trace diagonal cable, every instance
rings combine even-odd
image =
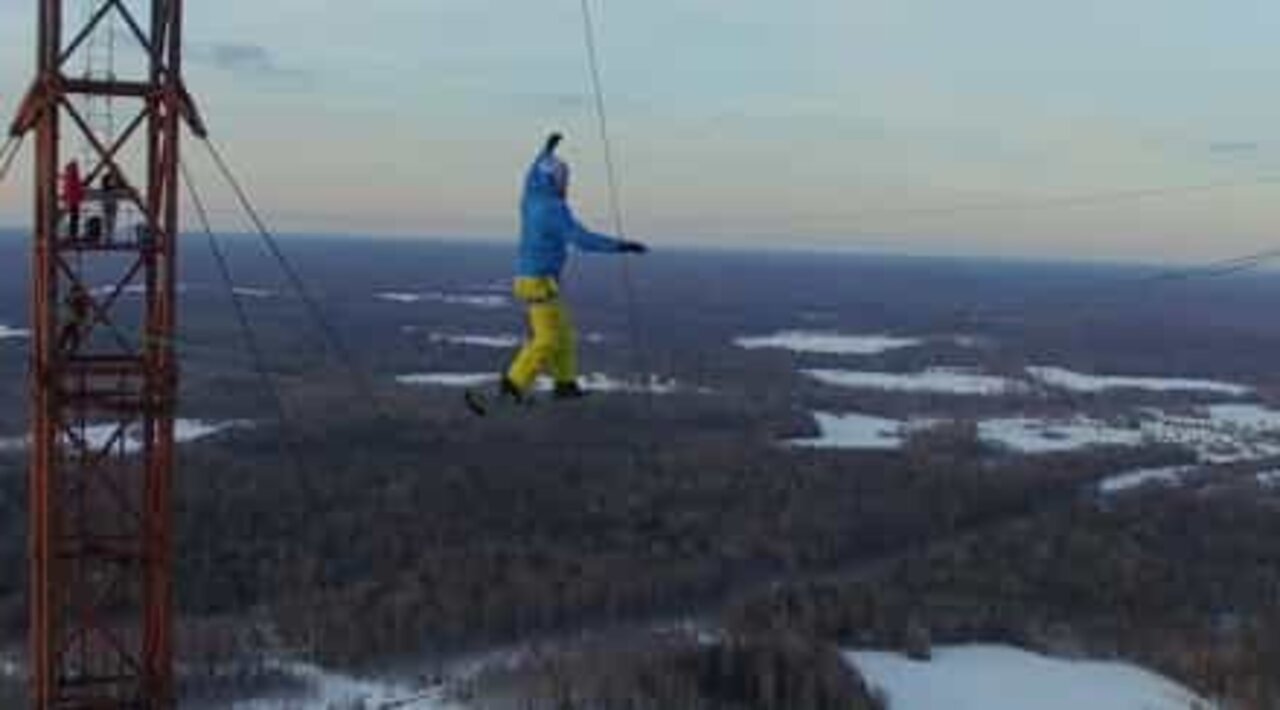
[[[362,370],[337,329],[326,315],[322,307],[301,275],[284,253],[273,233],[267,226],[244,188],[212,141],[206,137],[201,140],[221,174],[235,194],[240,205],[253,224],[264,243],[321,331],[327,343],[348,371],[352,381],[371,405],[383,415],[387,415],[369,377]]]
[[[301,489],[309,502],[315,499],[316,491],[307,476],[296,448],[296,438],[293,434],[282,393],[268,366],[263,349],[255,331],[242,298],[236,290],[229,262],[212,228],[204,202],[185,162],[180,162],[180,168],[185,186],[206,237],[209,248],[214,258],[220,278],[230,298],[241,335],[256,372],[270,400],[281,434],[280,438],[281,452],[292,464]]]

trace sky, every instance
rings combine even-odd
[[[1274,89],[1280,68],[1280,5],[1272,0],[972,0],[592,0],[627,232],[652,243],[1041,257],[1202,260],[1276,247],[1280,235],[1280,96]],[[510,240],[519,229],[516,208],[521,174],[549,129],[566,131],[565,156],[574,164],[574,203],[583,219],[603,229],[612,224],[602,146],[591,104],[579,0],[223,0],[187,3],[188,80],[216,139],[280,231]],[[9,116],[32,75],[36,0],[0,0],[0,115]],[[188,154],[223,230],[244,228],[198,148]],[[0,185],[0,224],[22,224],[30,200],[24,163],[9,184]],[[1102,201],[1076,197],[1208,184],[1231,187]],[[96,0],[66,0],[74,8]]]

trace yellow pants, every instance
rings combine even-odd
[[[557,281],[550,277],[518,277],[514,284],[514,296],[527,304],[531,334],[509,368],[507,378],[522,392],[529,392],[540,374],[547,373],[558,383],[574,382],[577,377],[577,341],[569,312],[561,300]]]

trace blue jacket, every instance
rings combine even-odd
[[[566,262],[569,244],[585,252],[617,253],[622,250],[623,242],[612,237],[590,231],[580,223],[556,188],[554,176],[539,168],[539,163],[549,157],[545,151],[539,154],[527,172],[521,206],[522,232],[519,250],[518,275],[526,277],[559,277]]]

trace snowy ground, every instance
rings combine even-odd
[[[449,345],[496,349],[511,349],[520,345],[522,340],[519,336],[506,334],[495,335],[450,334],[432,333],[427,338],[434,343]]]
[[[1121,663],[1065,660],[1038,655],[1011,647],[976,645],[935,649],[932,662],[915,662],[898,654],[870,651],[847,652],[846,659],[862,673],[871,686],[882,690],[887,696],[892,710],[1186,710],[1214,707],[1173,682],[1141,668]]]
[[[1093,375],[1080,373],[1063,368],[1042,366],[1027,368],[1028,374],[1034,379],[1048,386],[1080,393],[1097,393],[1113,390],[1132,389],[1156,392],[1201,392],[1231,396],[1244,396],[1253,392],[1252,388],[1244,385],[1208,380],[1192,379]]]
[[[6,325],[0,324],[0,341],[14,339],[24,339],[30,337],[30,331],[25,329],[17,329]]]
[[[398,383],[408,386],[445,387],[477,387],[497,382],[499,375],[492,373],[416,373],[398,376],[396,379]]]
[[[76,437],[82,437],[91,448],[102,449],[109,444],[122,448],[122,453],[135,453],[141,450],[140,429],[137,425],[127,428],[122,437],[117,438],[118,426],[111,424],[92,424],[75,431]],[[175,422],[175,440],[179,443],[188,443],[212,436],[234,428],[243,428],[253,426],[252,422],[242,421],[211,422],[201,420],[180,419]],[[0,438],[0,452],[13,452],[25,450],[30,442],[26,436]]]
[[[803,370],[802,374],[823,384],[849,388],[921,393],[987,396],[995,396],[1017,393],[1027,389],[1026,384],[1009,378],[983,374],[972,370],[951,368],[933,368],[917,373],[896,373],[835,369],[817,369]]]
[[[275,290],[255,287],[242,287],[234,287],[232,290],[235,295],[240,297],[256,299],[268,299],[276,297],[278,294]]]
[[[1203,407],[1190,414],[1176,414],[1149,408],[1134,413],[1124,421],[1107,421],[1080,416],[1056,419],[1024,417],[993,418],[977,421],[979,437],[984,442],[1016,453],[1029,454],[1059,453],[1104,446],[1138,447],[1147,445],[1174,444],[1193,450],[1204,465],[1260,460],[1280,456],[1280,412],[1257,405],[1227,404]],[[900,447],[911,431],[928,428],[937,420],[919,419],[908,421],[894,420],[857,413],[816,412],[815,417],[820,433],[817,438],[787,442],[792,445],[814,448],[891,449]]]
[[[766,336],[739,337],[733,342],[742,349],[780,349],[800,353],[847,355],[875,355],[894,350],[919,346],[924,343],[923,339],[910,337],[898,337],[880,334],[862,335],[848,335],[826,332],[798,331],[785,331]]]
[[[906,439],[906,425],[900,421],[856,413],[842,415],[820,412],[815,414],[821,434],[816,438],[790,440],[788,444],[795,447],[861,450],[895,450],[901,448]]]
[[[374,294],[378,299],[394,303],[404,304],[435,303],[487,309],[506,308],[510,303],[510,299],[505,296],[490,293],[486,294],[473,294],[441,292],[437,291],[423,292],[409,292],[387,291]]]
[[[1110,477],[1099,483],[1098,488],[1099,492],[1108,495],[1121,493],[1152,485],[1175,487],[1181,484],[1185,475],[1195,470],[1195,466],[1178,466],[1149,469],[1143,469],[1129,472]]]
[[[1062,420],[1049,420],[1016,417],[986,420],[979,423],[979,436],[984,441],[1019,453],[1034,454],[1063,452],[1102,446],[1139,446],[1146,440],[1143,432],[1138,429],[1121,429],[1112,427],[1103,422],[1080,417]]]
[[[402,683],[367,680],[328,671],[313,665],[304,663],[281,664],[280,670],[306,686],[307,692],[297,696],[248,699],[231,704],[232,710],[317,710],[379,708],[393,707],[405,710],[458,710],[462,707],[446,701],[440,690],[428,691]]]
[[[580,377],[579,382],[582,387],[590,391],[607,393],[668,395],[689,390],[676,381],[655,375],[635,380],[624,380],[600,373],[591,373]],[[445,387],[453,388],[480,387],[497,382],[499,375],[492,373],[420,373],[397,376],[397,380],[400,384],[410,386]],[[552,385],[550,381],[542,379],[538,386],[541,391],[549,391]]]
[[[1259,485],[1266,488],[1280,488],[1280,471],[1265,471],[1256,474],[1256,479]]]

